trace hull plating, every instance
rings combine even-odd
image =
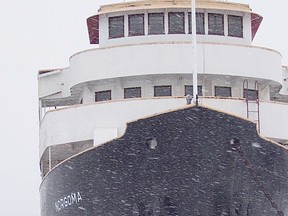
[[[89,216],[150,215],[180,215],[185,216],[204,215],[268,216],[279,215],[286,210],[288,202],[287,161],[287,150],[273,143],[259,137],[254,124],[232,116],[201,107],[192,107],[185,109],[171,112],[136,121],[129,124],[125,136],[79,155],[63,163],[51,172],[44,180],[40,188],[41,196],[42,216],[74,216],[85,215]]]

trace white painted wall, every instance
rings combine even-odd
[[[174,109],[185,105],[187,101],[183,98],[177,99],[172,98],[160,99],[155,98],[151,99],[147,99],[139,100],[141,99],[127,100],[102,102],[85,105],[72,106],[71,108],[67,108],[50,111],[45,115],[40,127],[40,157],[47,146],[79,141],[93,139],[94,137],[94,132],[96,128],[118,128],[118,136],[122,136],[126,128],[126,123],[130,121],[136,120],[142,117],[170,109]]]
[[[95,146],[99,146],[99,145],[109,141],[113,139],[118,137],[118,128],[106,128],[100,127],[102,128],[96,128],[94,131],[93,145]]]
[[[275,103],[272,102],[268,103],[261,103],[260,106],[260,115],[266,117],[260,118],[261,134],[266,137],[282,139],[286,139],[287,141],[288,135],[288,108],[287,104],[283,103]]]
[[[120,137],[125,133],[127,122],[133,121],[142,118],[158,113],[164,112],[175,109],[183,108],[187,105],[185,98],[177,98],[170,97],[166,98],[155,98],[139,99],[112,101],[73,106],[69,108],[57,109],[53,111],[49,111],[44,118],[40,128],[40,157],[48,146],[85,140],[94,139],[95,131],[102,128],[112,129],[105,134],[104,140],[115,138],[115,131],[118,131],[117,136]],[[260,102],[260,121],[261,135],[268,137],[288,140],[287,126],[288,118],[288,106],[280,103]],[[241,117],[246,118],[246,103],[240,99],[229,99],[201,98],[199,104],[221,110]],[[99,145],[101,140],[101,136],[95,144]]]
[[[283,79],[282,84],[282,88],[280,92],[281,94],[288,95],[288,66],[283,66],[282,69],[282,75]]]
[[[156,43],[151,44],[147,44],[123,46],[100,49],[87,50],[76,54],[70,58],[70,67],[55,75],[39,77],[39,96],[59,89],[63,92],[53,97],[66,97],[70,96],[70,89],[75,85],[95,80],[142,75],[159,74],[178,74],[176,73],[190,74],[192,69],[191,56],[191,43]],[[198,54],[198,72],[205,74],[214,74],[234,76],[238,76],[271,80],[282,83],[282,78],[281,55],[277,52],[273,50],[257,47],[225,44],[205,43],[199,43],[197,48]]]
[[[61,90],[62,92],[64,86],[62,85],[65,84],[61,81],[66,78],[62,76],[64,75],[63,71],[64,69],[60,69],[62,70],[55,70],[52,72],[51,72],[41,75],[38,76],[38,94],[39,98],[43,98],[47,96],[51,96],[52,95],[61,93]]]

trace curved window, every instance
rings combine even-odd
[[[114,17],[109,17],[109,38],[115,38],[124,37],[124,16],[118,16]]]
[[[185,16],[184,12],[169,12],[168,15],[169,23],[168,21],[169,27],[169,34],[185,34]]]
[[[144,14],[133,14],[128,16],[129,30],[129,36],[135,36],[144,35]]]
[[[163,34],[165,33],[164,28],[164,13],[149,13],[148,16],[148,34]]]
[[[208,33],[212,35],[224,35],[224,15],[222,14],[209,13],[208,16]]]
[[[198,12],[196,12],[196,34],[205,34],[205,24],[204,13]],[[191,12],[188,12],[188,22],[189,34],[193,33],[192,32],[191,27]]]
[[[240,16],[228,15],[228,36],[237,37],[243,37],[243,18]]]

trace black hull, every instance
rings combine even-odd
[[[188,108],[163,114],[129,123],[125,135],[121,138],[110,142],[79,155],[63,163],[47,175],[40,187],[42,216],[88,216],[151,215],[212,216],[216,215],[255,216],[272,216],[280,215],[287,210],[288,200],[287,150],[258,136],[255,124],[236,117],[201,107]],[[153,149],[151,145],[158,145]]]

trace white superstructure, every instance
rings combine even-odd
[[[39,73],[40,147],[41,169],[43,176],[58,163],[84,150],[121,136],[125,133],[126,123],[150,115],[187,105],[185,95],[191,92],[192,86],[191,35],[189,26],[191,2],[186,0],[152,0],[150,1],[136,1],[109,5],[101,7],[97,14],[87,19],[91,44],[99,44],[99,48],[83,51],[72,55],[69,68],[41,71]],[[251,44],[263,17],[252,12],[248,5],[212,0],[198,0],[196,4],[197,38],[198,90],[200,104],[247,118],[258,123],[260,135],[288,145],[287,123],[288,119],[288,68],[281,65],[281,54],[273,49],[251,46]]]

